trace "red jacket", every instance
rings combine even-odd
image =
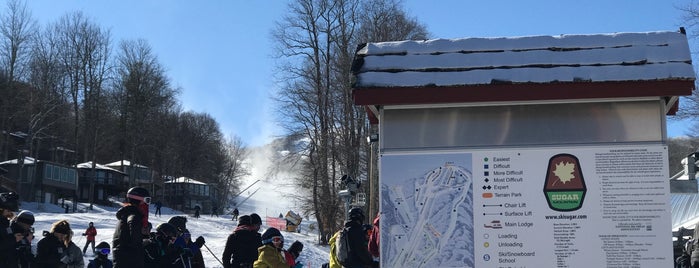
[[[88,227],[86,231],[85,230],[85,234],[87,237],[87,241],[95,241],[95,238],[97,234],[96,228],[93,225],[92,227]]]
[[[370,237],[369,238],[368,247],[370,254],[371,252],[372,257],[379,257],[380,249],[380,233],[379,228],[380,214],[374,219],[373,223],[372,232]]]

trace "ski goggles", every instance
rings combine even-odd
[[[144,197],[135,195],[127,194],[127,197],[133,199],[141,201],[147,204],[150,204],[151,200],[151,197]]]
[[[110,253],[110,249],[108,248],[100,248],[98,252],[103,255],[108,255]]]

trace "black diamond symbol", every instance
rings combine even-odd
[[[488,187],[485,186],[482,187],[485,191]]]
[[[489,179],[487,178],[486,177],[484,181],[486,182],[489,182]]]

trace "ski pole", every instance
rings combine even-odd
[[[206,248],[215,259],[222,265],[223,265],[223,262],[212,252],[208,246],[205,245],[207,244],[203,244],[204,248],[205,246]]]

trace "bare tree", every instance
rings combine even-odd
[[[115,92],[115,110],[117,108],[118,126],[116,130],[119,150],[121,154],[121,159],[130,159],[132,163],[144,163],[152,166],[155,158],[162,155],[163,146],[157,146],[157,139],[153,137],[158,136],[160,123],[155,120],[160,120],[168,111],[168,106],[172,105],[178,91],[171,88],[169,79],[166,75],[164,70],[145,39],[121,41],[119,48],[119,52],[116,59],[116,78],[113,85]]]
[[[697,120],[699,113],[699,93],[695,89],[691,96],[683,97],[679,101],[680,108],[675,116],[669,116],[668,120],[681,120],[690,119],[693,123],[693,127],[686,132],[696,134],[699,127]],[[678,7],[684,14],[683,19],[689,30],[688,33],[690,39],[696,39],[699,35],[699,3],[690,0],[690,3],[685,6]]]
[[[2,36],[0,43],[0,61],[6,80],[4,85],[0,88],[0,95],[3,96],[0,100],[0,130],[7,131],[13,131],[12,129],[8,129],[11,125],[11,119],[22,107],[15,104],[24,102],[17,99],[22,96],[15,84],[17,77],[23,77],[25,73],[24,70],[27,64],[31,47],[31,38],[36,29],[36,24],[31,15],[31,12],[27,9],[26,4],[17,0],[12,0],[7,2],[7,8],[4,13],[0,16],[0,33]],[[6,148],[0,156],[7,157],[7,142],[6,135],[0,135],[0,146]]]
[[[351,63],[358,43],[372,41],[379,38],[397,38],[401,39],[424,37],[424,27],[404,14],[396,1],[372,1],[366,3],[354,0],[298,0],[290,3],[288,15],[278,22],[273,35],[279,57],[290,60],[279,65],[281,89],[275,96],[280,116],[279,122],[287,131],[288,137],[300,137],[304,146],[295,151],[303,157],[296,156],[296,162],[300,167],[298,185],[308,190],[308,195],[302,198],[305,203],[312,204],[312,213],[317,218],[320,235],[319,242],[326,243],[329,236],[340,227],[344,215],[338,193],[342,186],[338,179],[344,174],[360,179],[367,179],[368,147],[364,141],[369,132],[364,110],[353,105],[349,76]]]
[[[225,142],[222,148],[226,157],[223,163],[223,170],[220,176],[220,180],[218,183],[218,189],[222,189],[223,191],[217,203],[224,204],[228,202],[229,198],[239,190],[240,180],[241,177],[250,174],[249,168],[245,165],[245,161],[248,157],[249,153],[247,149],[244,145],[240,137],[233,135],[231,135]]]

